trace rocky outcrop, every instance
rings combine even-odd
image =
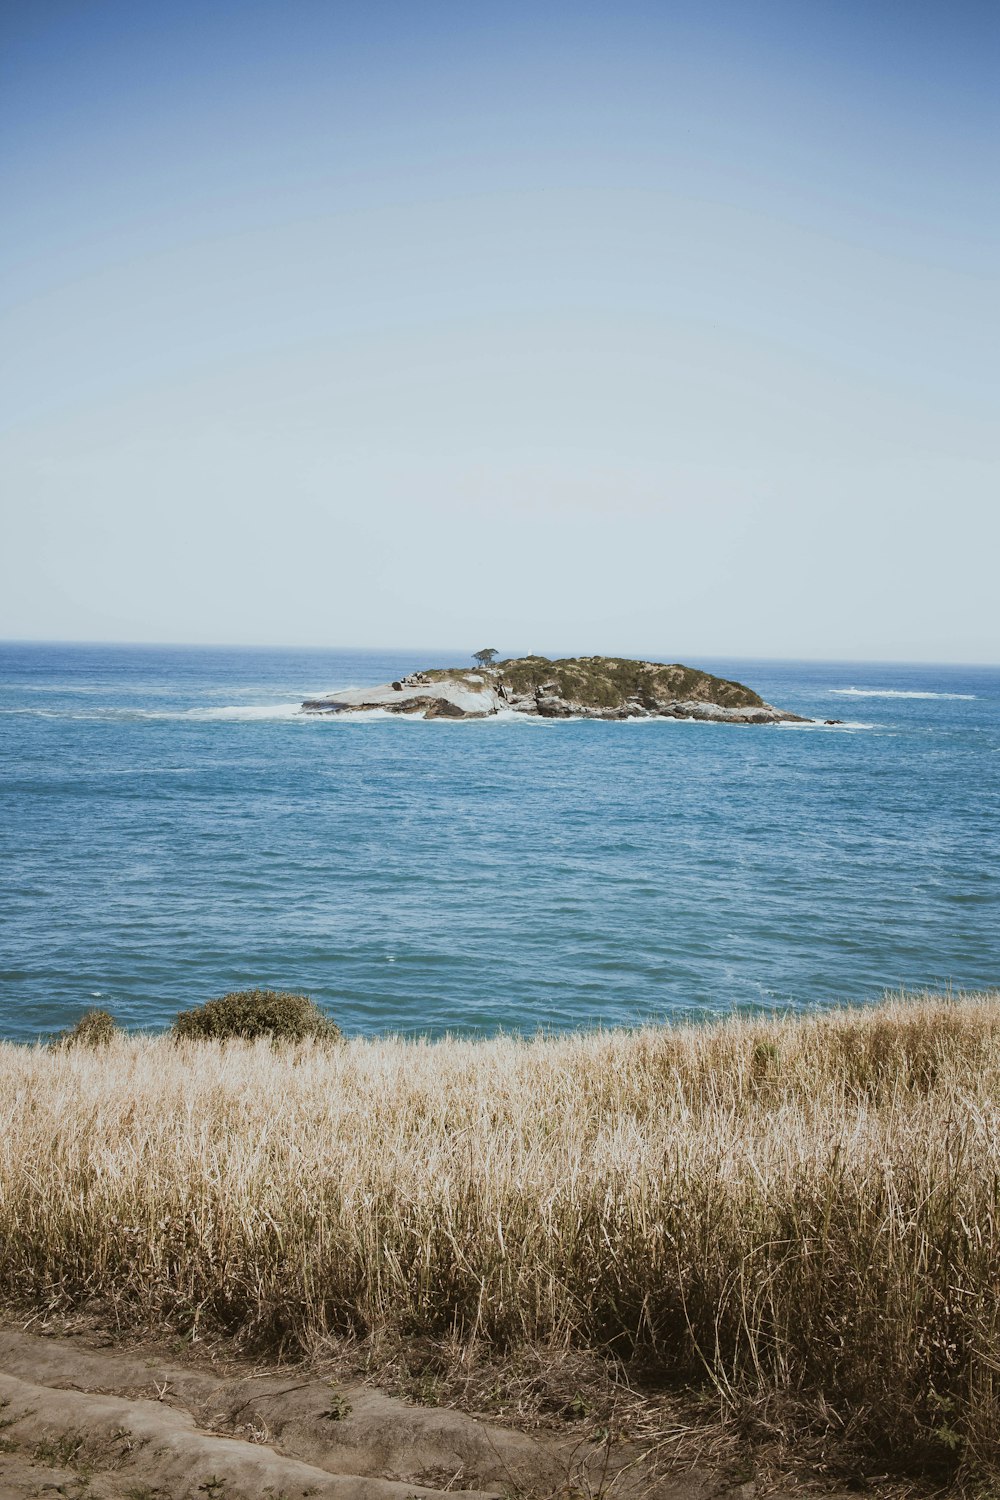
[[[357,713],[378,710],[386,713],[420,716],[427,718],[469,718],[486,717],[499,712],[502,701],[493,686],[480,679],[468,680],[467,674],[456,674],[455,680],[439,680],[432,683],[407,679],[383,686],[341,692],[304,702],[301,710],[311,714]]]
[[[379,687],[347,690],[304,702],[302,711],[312,714],[341,714],[376,710],[434,718],[481,718],[503,713],[563,719],[578,718],[617,720],[658,717],[744,724],[803,722],[800,717],[772,706],[747,686],[687,666],[607,657],[551,659],[535,656],[511,659],[474,672],[459,668],[417,672]]]

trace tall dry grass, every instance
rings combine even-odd
[[[0,1048],[0,1294],[14,1302],[76,1303],[93,1295],[111,1302],[121,1322],[224,1328],[260,1345],[306,1346],[319,1334],[380,1330],[472,1336],[506,1347],[528,1340],[611,1348],[672,1379],[713,1381],[731,1411],[839,1425],[874,1463],[938,1464],[986,1473],[1000,1462],[1000,994],[892,1001],[876,1008],[784,1020],[731,1021],[708,1027],[474,1042],[354,1041],[340,1048],[122,1038],[101,1051]]]

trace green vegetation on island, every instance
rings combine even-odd
[[[549,694],[584,707],[598,709],[624,709],[632,702],[653,713],[658,706],[683,701],[710,703],[729,708],[764,707],[764,699],[745,685],[681,664],[662,664],[641,660],[599,656],[551,659],[538,655],[496,661],[491,668],[512,698],[517,699],[549,690]],[[425,674],[433,681],[463,680],[467,669],[446,669]]]

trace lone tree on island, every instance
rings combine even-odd
[[[473,653],[473,659],[482,667],[489,667],[498,653],[495,648],[487,648]]]

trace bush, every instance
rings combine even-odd
[[[116,1036],[121,1034],[112,1017],[106,1010],[94,1009],[83,1015],[72,1028],[58,1034],[54,1040],[55,1045],[61,1047],[69,1047],[80,1045],[91,1047],[107,1046]]]
[[[230,993],[177,1015],[172,1030],[180,1038],[252,1040],[263,1036],[278,1040],[296,1041],[310,1038],[327,1041],[342,1040],[341,1029],[307,996],[272,990],[244,990]]]

